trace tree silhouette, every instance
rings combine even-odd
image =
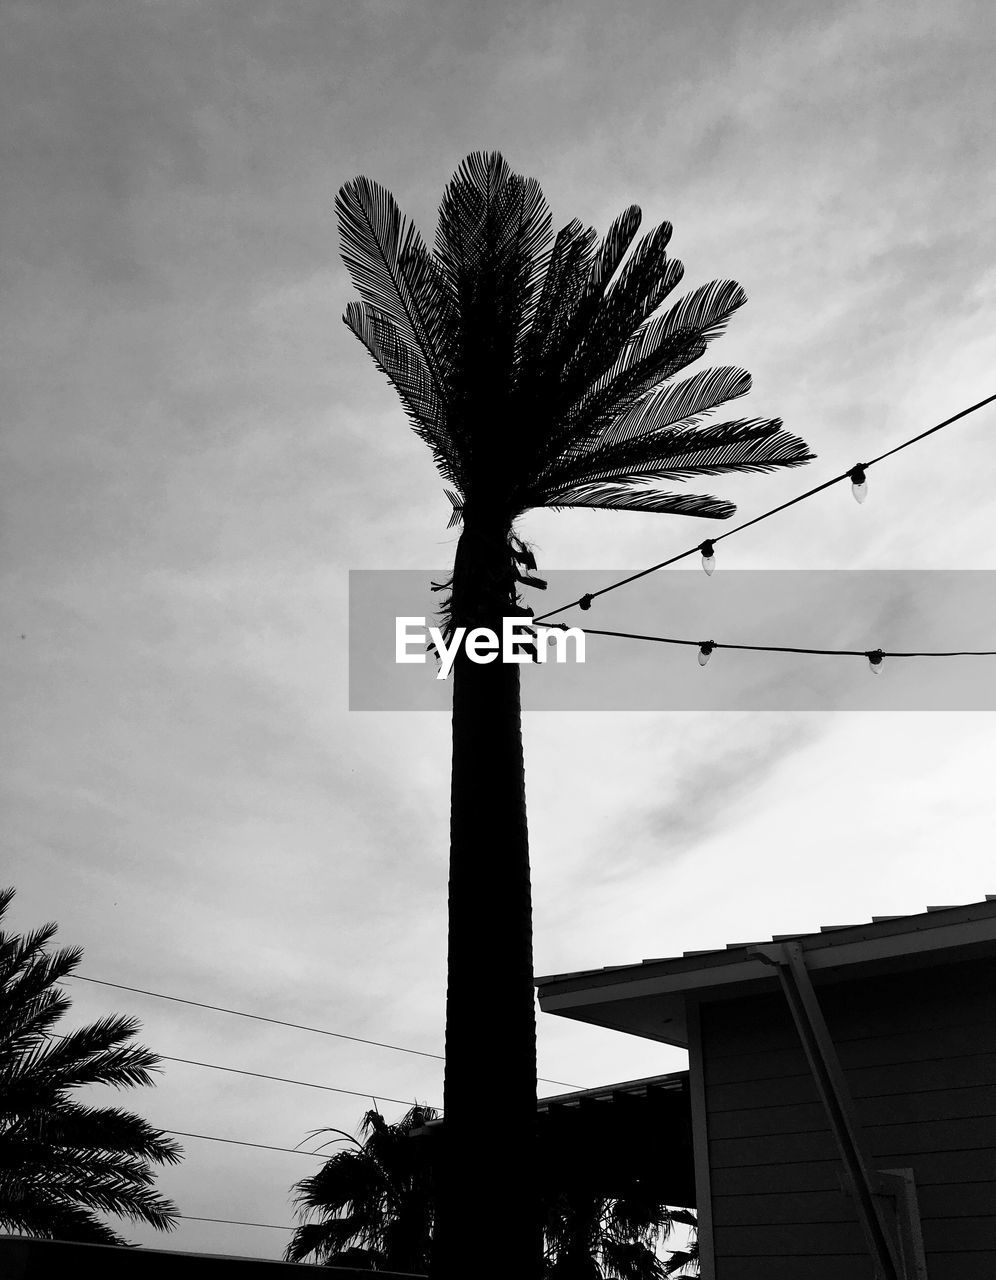
[[[562,1190],[545,1197],[545,1280],[662,1280],[677,1273],[690,1259],[686,1254],[673,1254],[670,1261],[662,1261],[658,1250],[667,1240],[676,1224],[689,1222],[689,1215],[684,1210],[672,1210],[650,1191],[637,1185],[620,1196],[596,1194],[579,1187]]]
[[[360,1125],[361,1140],[335,1129],[316,1130],[311,1137],[331,1132],[354,1147],[334,1154],[317,1172],[294,1185],[294,1199],[302,1221],[285,1252],[286,1260],[381,1271],[425,1272],[429,1266],[434,1220],[432,1153],[439,1150],[439,1132],[431,1140],[414,1134],[438,1114],[431,1108],[416,1105],[401,1120],[389,1125],[377,1110],[367,1110]],[[687,1264],[692,1254],[674,1254],[672,1262],[662,1262],[657,1252],[677,1223],[694,1224],[694,1217],[683,1210],[672,1210],[640,1185],[617,1197],[591,1193],[582,1186],[553,1188],[541,1187],[544,1247],[543,1280],[664,1280]],[[478,1140],[500,1150],[500,1116],[484,1108]]]
[[[662,485],[699,476],[796,466],[812,458],[805,444],[774,420],[752,417],[706,424],[710,411],[750,390],[750,375],[738,368],[713,368],[672,383],[674,376],[700,357],[746,297],[735,281],[715,281],[660,310],[683,276],[681,264],[668,256],[669,223],[653,228],[629,253],[642,217],[634,205],[618,216],[603,241],[575,219],[553,237],[550,213],[537,181],[516,175],[498,153],[473,153],[459,167],[443,193],[433,254],[385,188],[363,176],[342,186],[336,200],[343,260],[360,295],[343,317],[396,389],[414,430],[428,446],[462,523],[444,615],[448,629],[483,626],[500,633],[502,617],[525,613],[516,591],[536,562],[514,531],[515,519],[530,508],[605,508],[723,519],[735,506],[716,497],[666,491]],[[480,1098],[502,1099],[502,1141],[507,1154],[529,1150],[535,1127],[536,1079],[531,903],[518,670],[513,663],[476,664],[461,646],[454,664],[444,1106],[447,1120],[433,1264],[434,1280],[456,1280],[471,1255],[480,1277],[539,1279],[542,1253],[539,1204],[529,1164],[518,1161],[514,1182],[478,1135]]]
[[[151,1084],[160,1059],[148,1049],[129,1043],[140,1027],[133,1018],[110,1016],[59,1037],[50,1030],[71,1007],[67,993],[55,985],[77,967],[83,954],[80,948],[48,950],[58,927],[50,922],[22,937],[0,929],[0,1228],[12,1233],[94,1243],[127,1244],[98,1214],[120,1215],[167,1232],[175,1225],[176,1207],[153,1189],[155,1174],[149,1164],[175,1164],[182,1158],[182,1148],[137,1116],[121,1109],[88,1107],[72,1099],[75,1090],[99,1084],[122,1088]],[[0,927],[16,891],[0,890]]]
[[[423,1273],[428,1269],[433,1217],[430,1168],[425,1142],[412,1138],[411,1133],[438,1115],[431,1107],[413,1106],[398,1123],[388,1124],[377,1110],[366,1111],[360,1126],[362,1142],[336,1129],[319,1130],[312,1134],[335,1133],[355,1147],[335,1153],[316,1173],[295,1184],[295,1204],[305,1220],[320,1215],[320,1221],[305,1221],[297,1228],[284,1254],[288,1261],[301,1262],[311,1258],[323,1264]]]

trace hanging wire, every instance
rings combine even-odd
[[[156,1052],[156,1057],[161,1060],[255,1078],[363,1098],[371,1097],[370,1091],[360,1091],[310,1082],[195,1060],[172,1056]],[[404,1100],[378,1095],[385,1101],[409,1107],[423,1105],[411,1100]],[[46,1032],[47,1037],[54,1039],[67,1039],[66,1035],[54,1032]]]
[[[289,1231],[297,1231],[296,1227],[277,1224],[266,1224],[236,1220],[221,1219],[210,1217],[181,1214],[173,1216],[181,1220],[213,1223]],[[229,1255],[216,1255],[221,1258]],[[261,1259],[260,1261],[270,1261]]]
[[[441,1061],[446,1061],[442,1055],[377,1041],[302,1024],[298,1024],[275,1018],[232,1009],[211,1004],[99,979],[74,972],[66,977],[73,979],[169,1001],[289,1028],[337,1038]],[[539,1077],[537,1082],[553,1084],[571,1089],[580,1089],[585,1087],[560,1081]]]
[[[532,619],[536,624],[574,607],[588,610],[595,599],[687,558],[708,548],[711,558],[711,549],[715,544],[802,502],[845,480],[851,480],[853,471],[863,471],[995,401],[995,393],[875,457],[850,468],[842,473],[751,519],[669,558],[610,584],[596,591],[586,593],[574,601],[550,610]]]
[[[869,658],[873,653],[883,658],[943,658],[996,656],[996,650],[979,651],[975,650],[941,651],[904,651],[802,647],[797,646],[745,644],[709,640],[705,641],[583,627],[584,634],[680,646],[690,646],[710,652],[720,649],[833,656],[859,656]],[[566,624],[541,624],[552,629],[568,629]]]
[[[287,1148],[278,1146],[197,1133],[161,1128],[160,1132],[179,1137],[190,1138],[218,1143],[292,1154],[303,1155],[324,1160],[329,1158],[322,1153],[306,1151],[299,1148]]]

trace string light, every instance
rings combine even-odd
[[[864,503],[867,496],[867,481],[865,469],[863,464],[858,464],[847,473],[852,482],[852,494],[855,500],[860,504]]]
[[[708,541],[709,545],[740,532],[822,492],[845,479],[852,478],[852,472],[859,469],[864,473],[867,468],[884,460],[984,407],[996,402],[996,392],[897,445],[860,466],[833,477],[785,502],[778,505]],[[536,617],[534,621],[539,623],[578,605],[589,610],[594,599],[672,565],[704,549],[706,544],[700,544],[628,576],[568,604],[554,608]],[[864,500],[855,493],[857,500]]]
[[[702,552],[702,567],[706,574],[711,576],[715,568],[715,552],[713,540],[705,540],[698,549]]]
[[[714,649],[720,648],[750,652],[783,653],[806,655],[844,656],[864,657],[868,660],[873,671],[879,672],[885,657],[894,658],[921,658],[996,657],[996,650],[924,651],[887,651],[880,649],[868,650],[807,647],[780,645],[744,644],[726,642],[702,641],[657,635],[614,631],[584,627],[584,634],[672,645],[696,647],[699,651],[699,662],[703,666]],[[544,627],[563,629],[566,624],[542,623]]]

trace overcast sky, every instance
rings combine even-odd
[[[405,3],[401,0],[8,0],[3,7],[3,484],[4,880],[18,887],[11,923],[24,929],[53,918],[91,976],[439,1054],[443,1034],[449,726],[445,714],[347,712],[347,570],[445,568],[456,544],[441,483],[383,379],[339,318],[352,292],[338,256],[332,197],[357,172],[381,180],[430,236],[443,184],[469,150],[495,148],[543,185],[558,227],[575,216],[603,231],[625,205],[639,203],[647,227],[668,218],[687,288],[724,275],[740,280],[751,299],[710,355],[753,371],[750,413],[779,416],[820,455],[805,470],[711,484],[748,518],[994,392],[994,23],[990,4],[725,2]],[[537,973],[594,967],[979,898],[993,890],[992,713],[554,713],[526,717]],[[863,508],[841,486],[721,546],[723,569],[996,569],[996,410],[985,410],[873,470]],[[131,1011],[158,1052],[404,1100],[441,1102],[442,1063],[75,983],[73,1019]],[[127,1103],[168,1129],[289,1147],[320,1125],[355,1130],[365,1099],[167,1063],[161,1084]],[[318,1161],[189,1138],[185,1163],[160,1181],[186,1215],[288,1224],[290,1184]],[[650,514],[532,513],[521,522],[543,569],[635,569],[692,545],[718,526]],[[540,1016],[540,1075],[586,1087],[683,1067],[679,1050]],[[183,1221],[169,1247],[278,1257],[288,1233]],[[881,644],[860,612],[826,620],[838,642],[853,622],[855,648]],[[893,648],[923,643],[896,629]]]

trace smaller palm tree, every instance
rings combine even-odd
[[[675,1225],[690,1221],[684,1210],[670,1209],[649,1189],[636,1184],[621,1196],[608,1196],[579,1187],[562,1190],[549,1197],[544,1207],[545,1247],[545,1280],[662,1280],[676,1274],[688,1258],[673,1254],[668,1262],[661,1259],[660,1248],[667,1240]]]
[[[176,1164],[182,1157],[182,1148],[137,1116],[115,1107],[94,1108],[73,1100],[74,1091],[97,1084],[121,1088],[151,1084],[160,1059],[148,1049],[129,1043],[140,1027],[136,1019],[113,1016],[60,1036],[50,1030],[71,1006],[67,993],[55,985],[75,969],[83,956],[81,948],[47,949],[58,927],[50,923],[22,937],[0,930],[0,1229],[19,1235],[121,1245],[128,1243],[98,1215],[111,1214],[143,1222],[165,1232],[175,1226],[177,1207],[153,1189],[155,1174],[150,1164]],[[0,890],[0,927],[15,890]]]
[[[326,1265],[352,1266],[361,1269],[427,1272],[433,1221],[431,1173],[424,1142],[413,1138],[413,1132],[438,1116],[433,1108],[415,1105],[398,1121],[390,1125],[377,1110],[367,1110],[361,1123],[359,1139],[336,1129],[316,1130],[311,1137],[331,1132],[354,1146],[334,1154],[317,1173],[295,1184],[295,1202],[301,1218],[321,1214],[321,1222],[304,1222],[297,1228],[284,1256],[289,1261],[299,1262],[311,1259]]]
[[[317,1173],[295,1184],[295,1202],[302,1219],[320,1215],[321,1221],[303,1221],[284,1253],[288,1261],[353,1267],[372,1271],[391,1270],[425,1273],[428,1269],[434,1223],[431,1138],[416,1137],[416,1131],[438,1115],[433,1108],[415,1105],[395,1124],[388,1124],[376,1109],[365,1112],[357,1138],[333,1128],[315,1130],[310,1137],[333,1133],[353,1146],[332,1156]],[[581,1186],[550,1188],[543,1197],[544,1249],[543,1280],[664,1280],[672,1276],[697,1274],[697,1249],[673,1254],[664,1262],[659,1251],[677,1224],[695,1226],[695,1214],[665,1206],[652,1190],[636,1183],[620,1196],[599,1195]]]

